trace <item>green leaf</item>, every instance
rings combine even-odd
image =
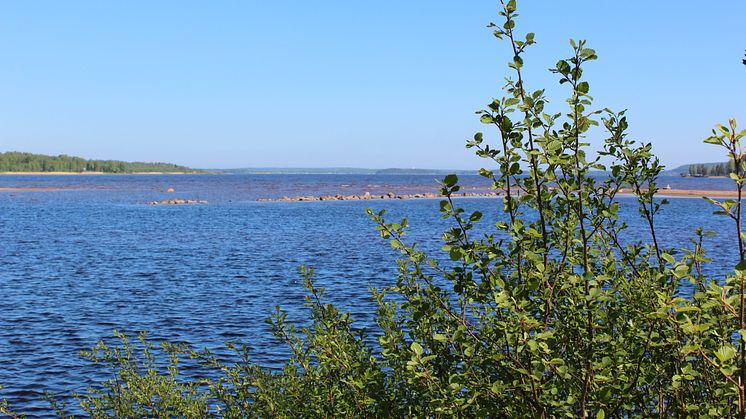
[[[708,197],[704,197],[702,198],[709,202],[715,205],[720,206],[721,203],[720,202]]]
[[[595,59],[596,53],[596,51],[590,48],[584,48],[581,53],[581,57],[588,60],[592,60]]]
[[[708,144],[720,145],[722,142],[720,138],[716,136],[710,136],[705,139],[704,142]]]
[[[510,0],[505,7],[508,12],[513,12],[515,11],[517,7],[516,4],[516,0]]]
[[[735,356],[736,352],[734,348],[730,346],[724,346],[719,349],[719,350],[715,352],[715,356],[719,359],[721,363],[725,363],[731,359]]]
[[[680,263],[674,269],[674,275],[679,278],[680,278],[688,274],[689,270],[689,268],[686,264]]]
[[[676,312],[679,313],[698,312],[700,311],[700,308],[692,306],[687,306],[685,307],[680,307],[676,309]]]
[[[570,72],[570,66],[566,61],[562,60],[561,60],[557,62],[556,67],[556,68],[561,74],[566,75]]]
[[[410,348],[417,356],[421,356],[423,352],[423,349],[421,345],[416,342],[412,342],[411,346],[410,344]]]
[[[500,382],[494,382],[490,388],[493,393],[498,395],[502,394],[502,390],[500,384]]]

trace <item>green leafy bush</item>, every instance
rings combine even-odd
[[[459,191],[458,178],[451,174],[442,180],[441,214],[453,222],[442,238],[450,263],[442,263],[406,241],[407,222],[387,223],[384,213],[369,213],[382,235],[401,254],[396,282],[371,292],[378,303],[375,336],[355,329],[349,315],[324,302],[323,291],[314,285],[312,270],[303,270],[312,325],[298,330],[279,308],[270,322],[274,334],[293,351],[281,372],[273,372],[250,361],[246,348],[234,348],[243,361],[227,366],[208,353],[167,345],[157,357],[145,339],[133,346],[123,335],[121,345],[100,344],[87,356],[115,373],[116,378],[79,397],[84,411],[92,416],[363,417],[629,417],[633,416],[716,417],[744,417],[746,366],[744,295],[746,272],[741,224],[741,195],[746,169],[740,140],[746,135],[732,120],[728,127],[719,126],[706,141],[724,147],[735,166],[732,176],[739,198],[715,203],[718,213],[733,219],[741,259],[724,281],[704,276],[701,266],[708,262],[702,244],[707,232],[697,230],[690,250],[663,249],[656,234],[656,218],[666,201],[656,198],[656,178],[662,170],[649,145],[628,140],[625,113],[594,108],[584,68],[598,57],[583,41],[571,42],[571,54],[550,69],[568,91],[566,111],[549,114],[544,90],[529,90],[523,76],[524,51],[536,42],[533,32],[520,36],[516,31],[516,3],[503,3],[500,22],[488,25],[512,50],[506,96],[495,100],[477,114],[495,138],[479,132],[466,144],[494,168],[479,171],[504,193],[502,213],[492,217],[462,209],[452,197]],[[649,239],[635,243],[624,239],[626,224],[619,217],[619,193],[631,193],[648,228]],[[179,377],[178,360],[200,361],[216,378],[195,381]],[[602,147],[591,155],[587,138],[592,129],[605,133]],[[490,222],[489,233],[477,233],[476,225]],[[683,283],[695,286],[693,295],[683,294]],[[608,170],[608,177],[592,176],[592,170]],[[169,359],[163,366],[156,359]]]

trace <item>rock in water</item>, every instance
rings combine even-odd
[[[167,200],[147,202],[146,204],[153,205],[175,205],[196,204],[206,204],[209,202],[205,200],[185,200],[175,199],[173,200]]]

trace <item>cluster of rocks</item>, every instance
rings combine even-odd
[[[399,194],[389,193],[381,195],[374,195],[367,192],[363,195],[338,195],[304,196],[285,196],[275,199],[267,198],[258,200],[264,202],[280,202],[303,201],[348,201],[365,200],[388,199],[407,199],[430,198],[441,198],[442,194],[434,193]],[[501,195],[497,192],[464,192],[451,195],[454,197],[496,197]]]
[[[206,204],[209,202],[205,200],[191,200],[175,199],[167,200],[147,202],[146,204],[153,205],[174,205],[195,204]]]

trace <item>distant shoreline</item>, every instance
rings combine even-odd
[[[208,174],[210,173],[198,172],[126,172],[122,173],[102,172],[0,172],[0,175],[43,175],[58,176],[81,175],[153,175],[174,175],[197,174]]]

